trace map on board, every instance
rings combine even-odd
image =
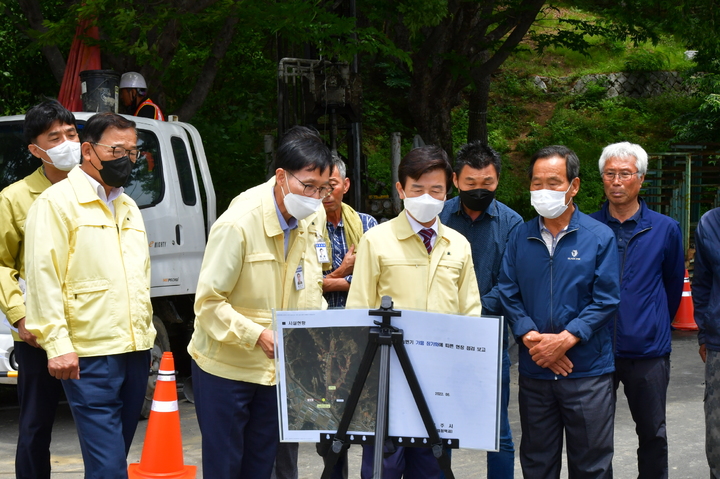
[[[311,328],[283,329],[283,339],[286,362],[284,376],[287,387],[287,424],[290,430],[314,429],[337,430],[343,413],[367,343],[369,327],[320,327]],[[378,372],[377,362],[374,362],[349,429],[351,431],[373,431],[375,424]]]

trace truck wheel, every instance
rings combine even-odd
[[[151,353],[151,361],[150,370],[147,387],[145,395],[145,399],[141,413],[141,418],[148,418],[150,414],[160,363],[163,353],[171,350],[168,334],[163,322],[158,316],[153,315],[153,324],[157,332],[157,335]]]

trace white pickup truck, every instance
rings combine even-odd
[[[192,125],[180,122],[165,122],[136,117],[127,117],[137,123],[138,146],[145,154],[135,165],[125,192],[135,200],[142,212],[148,236],[152,272],[151,293],[154,311],[154,323],[158,333],[153,352],[153,368],[156,372],[163,351],[172,350],[180,376],[189,376],[189,358],[185,348],[192,333],[194,315],[192,310],[194,297],[208,232],[216,217],[216,202],[213,184],[200,135]],[[23,116],[0,117],[0,189],[32,173],[42,163],[29,153],[22,134]],[[0,333],[0,372],[16,369],[11,338],[6,326]],[[75,113],[79,131],[94,113]],[[154,389],[155,375],[150,374],[149,393]],[[15,378],[4,378],[0,382],[15,383]]]

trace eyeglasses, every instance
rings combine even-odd
[[[127,154],[130,160],[134,162],[142,155],[142,151],[138,149],[127,149],[123,147],[113,146],[102,144],[95,142],[91,142],[92,144],[106,147],[112,149],[112,153],[113,157],[117,159],[123,157]]]
[[[287,173],[298,181],[304,188],[302,194],[307,197],[313,197],[317,191],[321,199],[328,197],[332,193],[333,189],[332,187],[323,186],[321,187],[316,187],[313,185],[304,183],[293,174],[289,171],[286,170]]]
[[[635,175],[639,175],[640,171],[632,173],[628,172],[618,172],[620,173],[612,172],[603,172],[601,175],[602,178],[607,181],[613,181],[617,177],[623,182],[628,181]]]

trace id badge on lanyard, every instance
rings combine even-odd
[[[301,264],[296,270],[294,277],[294,282],[296,290],[301,290],[305,288],[304,278],[304,274],[303,269]]]
[[[330,263],[327,246],[324,239],[319,239],[315,244],[316,253],[318,262],[322,264],[323,263]]]

